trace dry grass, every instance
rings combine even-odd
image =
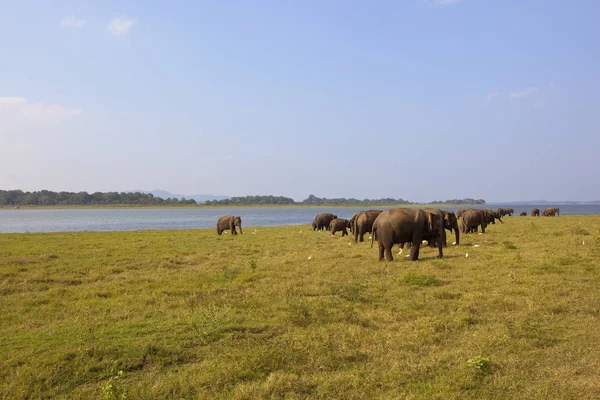
[[[600,216],[570,217],[552,218],[513,217],[489,228],[484,235],[464,235],[459,246],[445,249],[445,259],[436,259],[437,249],[422,249],[420,262],[412,263],[397,255],[394,263],[377,262],[377,250],[366,243],[353,244],[348,238],[310,231],[308,226],[261,228],[244,227],[244,236],[216,235],[215,229],[201,230],[0,235],[0,398],[116,398],[125,393],[130,398],[358,398],[600,398]]]

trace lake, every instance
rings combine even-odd
[[[326,207],[304,208],[297,207],[285,208],[253,208],[158,208],[150,209],[134,208],[112,209],[68,209],[0,210],[0,233],[43,232],[87,231],[117,231],[210,228],[215,228],[217,219],[223,215],[240,215],[242,219],[242,227],[310,224],[317,213],[330,212],[341,218],[350,218],[354,212],[378,207]],[[590,205],[560,205],[554,205],[561,208],[561,216],[600,214],[600,204]],[[517,216],[522,210],[528,213],[534,206],[529,205],[487,204],[485,208],[494,209],[499,207],[514,208]],[[456,211],[457,208],[439,207],[443,209]],[[543,210],[551,205],[535,206]]]

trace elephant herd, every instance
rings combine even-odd
[[[379,260],[385,258],[389,261],[393,260],[391,252],[394,244],[399,244],[402,249],[405,243],[410,245],[410,260],[417,260],[421,244],[424,239],[432,246],[437,246],[439,253],[439,257],[443,257],[443,248],[446,244],[446,229],[456,234],[456,244],[459,244],[460,236],[457,216],[452,212],[435,209],[394,209],[390,210],[367,210],[356,213],[348,220],[339,218],[335,215],[330,213],[317,214],[312,224],[313,230],[325,230],[328,225],[331,236],[341,230],[343,236],[348,234],[348,230],[353,234],[355,242],[364,242],[364,234],[371,233],[371,247],[375,239],[379,245]]]
[[[502,217],[514,215],[514,208],[499,208],[495,211],[486,209],[460,209],[456,213],[432,208],[420,209],[399,208],[387,210],[368,210],[355,213],[349,220],[341,218],[331,213],[323,213],[316,215],[312,223],[312,230],[329,230],[332,236],[341,231],[343,236],[348,235],[348,231],[352,232],[355,242],[364,242],[364,234],[371,233],[371,248],[376,239],[379,247],[379,260],[393,261],[392,248],[396,243],[402,249],[406,243],[410,248],[409,260],[417,261],[421,244],[425,241],[431,246],[438,248],[438,258],[443,257],[443,249],[447,244],[446,230],[455,233],[455,244],[460,245],[460,233],[466,234],[477,233],[480,226],[481,233],[485,233],[486,228],[497,220],[503,224]],[[220,236],[225,230],[230,230],[233,235],[237,235],[236,226],[242,235],[241,216],[221,216],[217,223],[217,232]],[[540,213],[540,209],[534,208],[530,211],[532,216],[560,216],[560,208],[547,208]],[[526,216],[526,212],[521,212],[520,216]],[[460,226],[458,221],[460,217]]]

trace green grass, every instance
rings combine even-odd
[[[437,249],[422,248],[419,262],[411,262],[394,252],[395,262],[377,262],[377,249],[366,243],[353,244],[349,238],[310,231],[308,226],[259,228],[244,227],[245,235],[217,237],[215,229],[94,233],[0,234],[0,398],[171,398],[244,399],[269,398],[449,398],[472,399],[491,398],[580,399],[600,396],[600,216],[564,216],[556,218],[510,217],[488,229],[484,235],[463,235],[460,246],[447,247],[444,259],[436,259]]]

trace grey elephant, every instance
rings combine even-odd
[[[487,224],[484,213],[480,210],[472,209],[464,212],[461,219],[461,232],[467,234],[473,232],[477,232],[479,226],[481,225],[482,233],[485,233],[485,229]]]
[[[458,224],[458,220],[454,212],[450,212],[436,209],[425,209],[424,211],[432,214],[432,217],[436,218],[435,224],[439,223],[443,224],[444,228],[452,233],[454,230],[455,236],[455,244],[458,245],[460,244],[460,233]],[[437,234],[431,234],[433,235],[424,236],[423,239],[428,241],[429,246],[434,247],[438,246],[438,238]],[[447,237],[444,230],[441,240],[443,244],[443,247],[447,247]],[[404,243],[400,243],[400,248],[403,249],[404,247]],[[408,245],[409,249],[411,247],[411,243],[409,241]]]
[[[540,210],[537,208],[532,208],[531,212],[531,216],[539,217],[540,215]]]
[[[336,215],[329,213],[322,213],[316,215],[314,220],[312,224],[313,230],[322,230],[329,229],[329,224],[330,224],[332,220],[337,218],[337,215]]]
[[[233,235],[237,234],[236,230],[236,226],[239,227],[240,234],[242,234],[241,220],[241,216],[233,216],[227,215],[229,216],[224,216],[220,217],[217,223],[217,232],[219,236],[226,230],[230,230]]]
[[[445,230],[449,230],[451,234],[454,230],[455,236],[455,243],[458,245],[460,242],[460,235],[458,223],[458,220],[454,212],[443,211],[443,210],[427,208],[423,211],[434,215],[433,216],[436,220],[435,225],[441,224],[444,228],[441,239],[444,247],[448,246],[447,245],[447,241],[446,234]],[[439,232],[436,232],[428,237],[423,238],[424,240],[428,240],[430,246],[435,246],[437,243],[438,237],[435,235]]]
[[[358,213],[353,214],[349,221],[348,222],[348,228],[352,234],[353,232],[354,234],[354,224],[356,217],[360,212],[356,212]]]
[[[426,212],[418,209],[394,209],[381,212],[377,217],[372,228],[372,237],[371,248],[373,244],[373,240],[377,240],[379,248],[379,261],[383,260],[384,256],[389,261],[393,261],[391,250],[394,244],[406,243],[411,242],[411,249],[409,258],[412,262],[418,260],[421,243],[424,237],[432,236],[443,237],[444,226],[436,221],[435,214]],[[438,240],[438,245],[439,257],[443,257],[442,240]]]
[[[527,216],[527,212],[523,211],[520,213],[520,216]]]
[[[486,224],[495,224],[496,219],[503,223],[500,213],[498,211],[494,211],[486,209],[480,209],[484,214],[484,219],[485,217]]]
[[[357,213],[354,221],[352,230],[354,235],[355,243],[359,241],[362,242],[364,241],[364,235],[367,233],[371,233],[373,224],[378,215],[383,211],[381,210],[369,210]]]
[[[342,233],[342,237],[348,235],[347,229],[348,227],[348,223],[349,221],[345,219],[336,218],[331,221],[329,227],[330,232],[332,236],[335,235],[336,232],[341,231]]]
[[[560,214],[560,209],[558,208],[548,208],[542,211],[542,216],[559,216]]]

